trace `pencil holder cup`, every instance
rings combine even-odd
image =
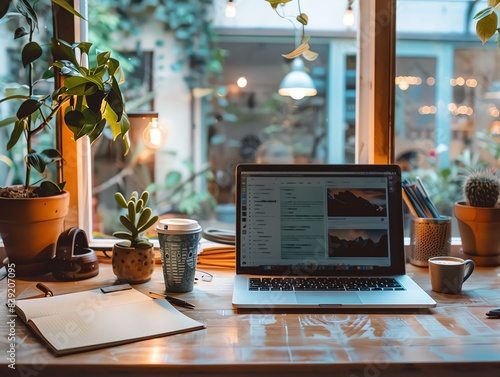
[[[412,218],[410,233],[410,238],[409,259],[411,264],[421,267],[428,267],[428,259],[433,257],[450,255],[451,243],[451,218],[447,216],[442,216],[439,218]]]

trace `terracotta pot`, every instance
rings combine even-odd
[[[454,205],[454,212],[457,219],[462,242],[462,251],[465,257],[473,260],[477,266],[496,266],[500,265],[500,208],[498,205],[492,208],[476,207],[469,206],[462,202],[456,202]]]
[[[55,255],[57,240],[64,229],[64,220],[69,210],[69,193],[65,192],[56,196],[37,198],[10,198],[0,197],[0,230],[6,253],[10,263],[14,263],[17,277],[42,275],[51,271],[51,262]]]
[[[113,245],[112,263],[113,271],[119,280],[125,282],[132,284],[144,283],[150,280],[155,267],[155,263],[153,247],[145,249],[143,248],[133,248],[118,244]]]

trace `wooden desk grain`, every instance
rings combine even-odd
[[[315,311],[287,311],[259,310],[236,312],[231,305],[233,272],[212,270],[214,281],[196,283],[194,291],[179,296],[197,305],[194,310],[179,309],[191,317],[205,324],[207,328],[203,330],[56,358],[29,332],[18,317],[15,323],[15,370],[9,369],[7,358],[9,347],[8,335],[10,330],[8,313],[5,304],[0,307],[1,353],[0,374],[20,376],[92,376],[208,376],[322,376],[374,377],[383,376],[500,376],[500,319],[487,319],[485,312],[494,307],[500,307],[500,268],[478,268],[465,284],[463,294],[458,296],[440,294],[431,291],[427,269],[408,265],[408,273],[439,303],[435,309],[409,312],[362,312],[333,310]],[[100,274],[89,280],[66,283],[56,282],[49,276],[41,278],[57,295],[112,284],[116,281],[109,264],[101,263]],[[152,281],[135,287],[142,291],[163,290],[163,279],[161,267],[157,266]],[[15,280],[16,295],[20,297],[36,293],[34,286],[39,280]],[[0,283],[2,297],[6,298],[7,284],[6,279]]]

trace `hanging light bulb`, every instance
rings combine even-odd
[[[228,18],[232,18],[236,16],[236,9],[233,0],[228,0],[228,2],[225,11],[225,16]]]
[[[304,62],[299,58],[295,58],[292,62],[292,71],[287,74],[282,81],[278,93],[283,96],[289,96],[296,100],[300,100],[306,96],[313,96],[318,94],[312,79],[304,70]]]
[[[352,1],[348,0],[348,6],[346,11],[343,17],[343,24],[348,27],[353,26],[354,22],[354,16],[352,8]]]
[[[152,118],[148,125],[145,129],[142,136],[144,144],[149,148],[153,149],[157,149],[161,147],[164,143],[166,138],[166,133],[164,129],[158,124],[158,118]]]

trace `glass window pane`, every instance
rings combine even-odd
[[[459,237],[458,228],[453,215],[453,203],[462,199],[461,188],[461,174],[478,166],[488,166],[494,170],[499,168],[499,143],[500,139],[498,101],[497,97],[499,76],[497,46],[492,42],[483,46],[475,34],[475,22],[471,20],[475,13],[486,6],[486,1],[479,4],[463,2],[417,2],[399,1],[397,13],[398,39],[397,49],[395,121],[396,131],[396,160],[403,168],[405,177],[413,183],[418,175],[423,181],[441,215],[453,216],[453,236]],[[416,15],[424,12],[432,17],[436,17],[436,22],[410,22]],[[407,230],[411,215],[405,205]],[[436,24],[441,25],[436,32]]]
[[[342,20],[348,3],[314,1],[302,4],[302,11],[308,13],[310,21],[307,30],[311,30],[310,49],[320,54],[315,61],[303,61],[303,69],[312,79],[317,91],[317,95],[297,100],[279,95],[278,90],[283,79],[292,69],[291,60],[282,57],[300,44],[301,28],[293,21],[298,9],[295,1],[284,6],[289,19],[279,17],[266,1],[237,3],[237,16],[231,20],[225,17],[225,0],[179,2],[176,7],[151,7],[140,1],[134,2],[126,15],[120,14],[120,23],[110,28],[117,16],[117,2],[89,0],[90,39],[106,49],[112,48],[127,64],[127,107],[130,114],[138,113],[140,129],[131,133],[132,153],[125,157],[107,137],[93,144],[93,229],[96,236],[109,236],[116,227],[119,210],[114,203],[113,194],[119,190],[128,195],[134,190],[148,189],[153,193],[151,205],[162,217],[174,212],[204,220],[233,220],[230,215],[234,194],[234,166],[244,161],[341,163],[354,161],[355,83],[355,35],[352,26],[345,26]],[[143,131],[151,120],[141,120],[140,114],[152,110],[165,131],[166,139],[159,148],[153,149],[144,144]],[[205,51],[204,39],[210,35],[198,34],[192,38],[194,46],[183,42],[204,21],[215,36]],[[193,15],[189,30],[178,23],[188,14]]]

